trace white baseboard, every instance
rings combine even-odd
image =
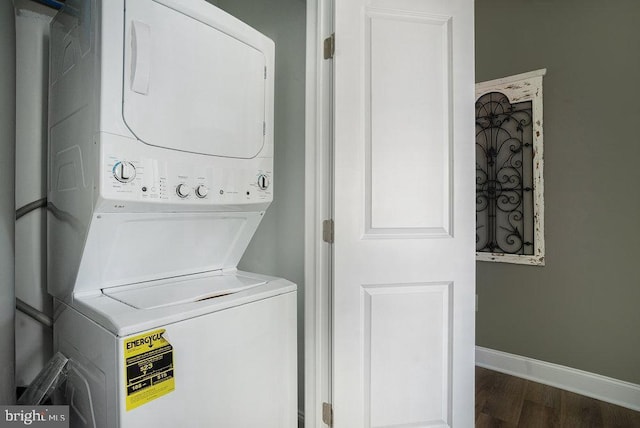
[[[534,359],[476,346],[476,365],[482,367],[555,387],[631,409],[640,412],[640,385],[635,384],[580,370]]]

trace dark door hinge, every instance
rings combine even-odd
[[[333,423],[333,414],[332,405],[328,403],[324,402],[323,401],[322,408],[322,419],[324,423],[330,427],[332,427]]]
[[[330,220],[324,220],[323,223],[323,241],[329,243],[333,243],[334,241],[334,223],[332,219],[328,219]]]
[[[332,33],[331,35],[324,40],[324,59],[331,59],[334,57],[335,49],[335,33]]]

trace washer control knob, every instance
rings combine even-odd
[[[264,190],[268,188],[270,184],[268,176],[264,174],[260,174],[258,177],[257,183],[259,188],[262,190]]]
[[[205,198],[207,195],[209,190],[206,186],[201,184],[202,185],[198,185],[195,190],[195,193],[198,198]]]
[[[190,190],[188,186],[186,184],[182,183],[183,184],[179,184],[176,188],[176,191],[177,195],[181,198],[185,198],[190,195]]]
[[[113,172],[114,178],[120,182],[125,183],[131,182],[136,177],[136,171],[134,166],[131,162],[125,161],[120,161],[115,164],[113,168]]]

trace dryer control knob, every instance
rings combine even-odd
[[[263,174],[260,174],[257,181],[258,187],[262,190],[264,190],[268,188],[270,183],[269,182],[269,178],[267,175]]]
[[[176,192],[178,196],[182,198],[186,198],[190,194],[190,190],[188,186],[185,184],[179,184],[176,188]]]
[[[114,178],[120,182],[125,183],[131,182],[135,178],[136,174],[136,170],[133,164],[127,161],[120,161],[115,164],[113,168],[113,172]]]
[[[207,196],[209,189],[204,185],[198,185],[195,190],[195,193],[198,198],[203,198]]]

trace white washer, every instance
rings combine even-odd
[[[155,284],[117,287],[104,294],[76,298],[73,306],[61,305],[56,315],[55,348],[70,359],[66,396],[72,418],[72,426],[101,427],[248,427],[296,427],[296,286],[285,280],[239,272],[223,274],[206,274],[183,280],[162,280]],[[206,299],[213,289],[234,293],[222,297]],[[134,351],[127,357],[127,343]],[[235,288],[251,287],[243,291],[233,292]],[[143,340],[156,335],[155,342]]]
[[[273,117],[274,43],[265,36],[203,0],[68,0],[52,22],[50,45],[48,218],[48,290],[55,298],[54,348],[71,359],[63,399],[71,406],[71,427],[138,428],[142,426],[251,427],[293,428],[297,425],[296,350],[296,286],[287,280],[239,271],[235,269],[273,197]]]

